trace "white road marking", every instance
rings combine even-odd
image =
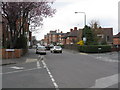
[[[28,59],[27,58],[26,63],[32,62],[36,62],[38,60],[36,59]]]
[[[10,72],[0,73],[1,74],[10,74],[20,72],[29,71],[38,69],[40,68],[32,68],[32,69],[20,70]]]
[[[38,58],[38,60],[43,60],[44,58],[44,56],[43,55],[39,55]]]
[[[18,69],[23,69],[25,68],[21,67],[14,66],[9,68]]]
[[[56,89],[57,90],[59,90],[58,86],[55,80],[52,75],[45,62],[44,61],[43,59],[42,62],[48,73],[52,81],[54,86]]]
[[[101,78],[96,80],[95,84],[96,85],[89,88],[106,88],[113,85],[118,83],[118,74],[114,74],[114,75],[106,77]],[[116,88],[117,88],[117,87],[116,86]]]
[[[118,62],[116,63],[120,62],[118,60],[114,60],[110,59],[107,57],[99,57],[101,56],[95,58],[98,60],[109,62]]]
[[[79,53],[82,55],[89,55],[86,53]]]
[[[40,66],[40,62],[38,60],[37,62],[37,68],[42,68]]]

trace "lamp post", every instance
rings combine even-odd
[[[84,28],[86,25],[86,13],[84,12],[75,12],[75,14],[79,13],[83,13],[84,15]],[[83,40],[85,42],[86,42],[86,38],[84,35]],[[85,31],[84,34],[85,35]]]
[[[75,12],[75,14],[79,13],[83,13],[84,15],[84,27],[86,24],[86,13],[84,12]]]

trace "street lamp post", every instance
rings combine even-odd
[[[83,13],[84,15],[84,28],[86,25],[86,13],[84,12],[75,12],[75,14],[79,13]],[[86,42],[86,38],[84,35],[83,40],[85,42]],[[85,35],[85,33],[83,34]]]
[[[75,14],[79,13],[83,13],[84,15],[84,27],[86,24],[86,13],[84,12],[75,12]]]

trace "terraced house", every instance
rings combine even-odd
[[[47,35],[44,35],[44,44],[47,45],[53,44],[54,45],[62,44],[62,38],[64,34],[61,30],[61,32],[57,32],[57,30],[53,31],[49,31],[51,32],[47,33]]]

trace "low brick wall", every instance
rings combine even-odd
[[[11,48],[11,50],[5,49],[0,49],[0,50],[2,53],[2,55],[1,55],[3,59],[18,58],[20,58],[23,54],[23,50],[21,49],[16,49],[12,50]]]

